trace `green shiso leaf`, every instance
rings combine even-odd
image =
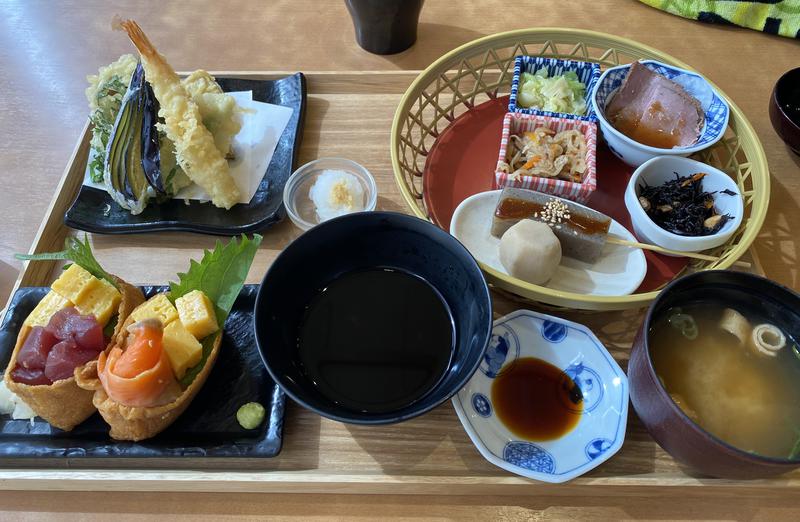
[[[179,383],[185,388],[190,385],[203,368],[218,336],[222,334],[222,329],[236,299],[240,292],[262,239],[261,235],[255,234],[251,240],[243,234],[238,241],[235,237],[225,246],[218,240],[213,251],[206,251],[200,263],[192,259],[188,272],[178,274],[179,281],[170,283],[170,299],[174,302],[178,298],[194,290],[199,290],[206,294],[214,305],[220,331],[202,340],[202,354],[200,362],[188,370]]]
[[[78,237],[67,237],[65,240],[65,250],[58,252],[34,254],[15,254],[15,257],[20,260],[69,260],[82,267],[95,277],[106,280],[114,286],[118,288],[118,284],[110,274],[104,270],[94,256],[87,235],[84,235],[84,239],[83,243]],[[65,269],[70,265],[65,265]]]
[[[213,251],[206,250],[201,261],[190,260],[189,271],[178,274],[179,282],[170,282],[170,297],[172,301],[194,290],[201,290],[214,303],[219,327],[223,328],[225,321],[243,285],[255,255],[263,237],[255,233],[251,240],[243,234],[240,239],[234,238],[225,246],[218,240]]]

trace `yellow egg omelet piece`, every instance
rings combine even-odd
[[[93,280],[98,280],[86,270],[78,265],[73,263],[65,270],[57,280],[52,283],[51,288],[58,294],[74,303],[79,301],[86,293],[90,291]]]
[[[130,315],[136,323],[146,319],[159,319],[164,327],[178,318],[178,312],[165,294],[158,294],[135,309]]]
[[[38,326],[46,327],[52,316],[58,311],[62,309],[73,305],[74,304],[51,289],[45,296],[36,306],[23,322],[31,327]]]
[[[167,325],[163,332],[163,346],[171,365],[173,371],[177,379],[182,378],[188,369],[198,364],[202,355],[202,345],[198,341],[184,326],[180,320],[174,320]]]
[[[101,327],[105,327],[113,314],[117,312],[121,299],[121,294],[112,284],[102,279],[94,278],[87,287],[87,291],[82,294],[79,299],[75,302],[75,306],[81,315],[94,315]]]
[[[199,290],[194,290],[178,298],[175,303],[181,322],[187,331],[193,335],[196,339],[201,339],[211,334],[216,332],[219,328],[213,305],[205,293]]]

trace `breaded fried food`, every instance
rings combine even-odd
[[[164,117],[164,124],[159,126],[174,144],[178,163],[191,180],[207,192],[215,206],[228,209],[238,202],[240,192],[229,172],[228,164],[223,154],[218,150],[213,134],[202,124],[202,117],[197,103],[193,101],[177,74],[151,43],[136,22],[132,20],[119,21],[119,26],[125,31],[140,53],[146,77],[160,105],[159,116]]]

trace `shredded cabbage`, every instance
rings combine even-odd
[[[523,72],[520,79],[517,102],[520,107],[531,108],[553,112],[558,112],[579,115],[585,115],[587,106],[585,99],[586,87],[579,79],[575,71],[568,71],[559,76],[549,77],[546,69],[539,69],[534,74]]]

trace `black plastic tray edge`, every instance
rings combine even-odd
[[[257,232],[265,229],[281,221],[285,216],[285,209],[282,203],[274,213],[259,221],[244,226],[224,227],[167,221],[156,224],[149,223],[143,224],[132,224],[125,226],[100,226],[90,222],[76,220],[70,217],[70,212],[83,191],[101,191],[99,189],[82,185],[64,216],[64,222],[68,227],[91,233],[118,235],[160,231],[177,232],[192,232],[213,235],[229,236]],[[298,72],[293,75],[299,76],[301,90],[301,100],[297,126],[293,146],[291,171],[296,170],[300,146],[303,134],[307,101],[307,82],[305,76],[302,72]]]
[[[276,419],[266,430],[266,437],[272,441],[267,451],[258,453],[264,447],[259,445],[238,445],[234,442],[229,448],[237,450],[227,453],[216,448],[209,451],[198,448],[199,451],[193,451],[189,448],[172,448],[158,451],[170,453],[157,455],[152,454],[142,455],[126,454],[112,455],[94,454],[79,448],[40,448],[36,454],[23,455],[12,451],[4,444],[0,444],[0,459],[9,459],[14,461],[27,462],[40,459],[47,461],[75,458],[83,460],[101,459],[106,460],[164,459],[171,458],[211,458],[215,460],[249,457],[254,458],[269,458],[277,456],[282,451],[283,441],[283,427],[285,412],[286,396],[278,385],[274,384],[271,394],[271,407],[267,414],[267,419]],[[7,331],[6,324],[14,319],[12,316],[21,291],[50,288],[48,287],[21,287],[16,291],[5,312],[0,328],[0,345],[11,342],[12,348],[16,340],[16,331]],[[147,442],[134,443],[109,440],[108,444],[136,446],[150,453],[154,451]],[[151,292],[167,291],[167,286],[145,285],[140,287],[147,293]],[[257,291],[258,284],[246,284],[250,291]]]

